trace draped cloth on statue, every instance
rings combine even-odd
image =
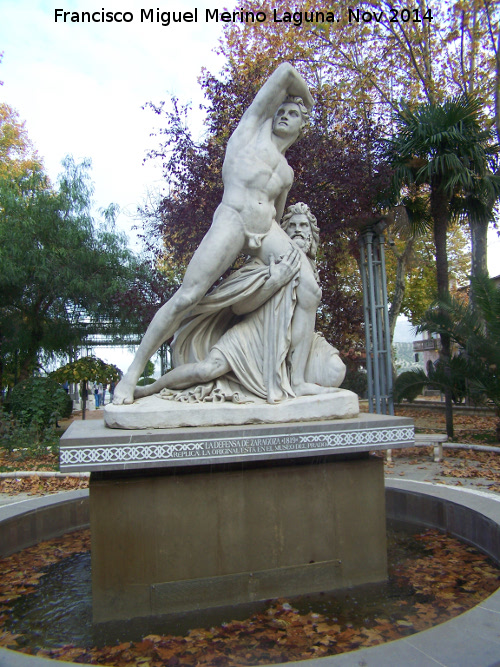
[[[232,274],[203,298],[182,323],[175,335],[172,347],[173,366],[202,361],[214,347],[221,352],[230,364],[232,371],[215,382],[215,393],[220,399],[241,402],[255,401],[256,397],[272,403],[295,396],[290,385],[287,359],[291,338],[291,323],[295,307],[295,289],[290,282],[254,311],[244,315],[234,315],[233,306],[243,303],[261,289],[269,276],[269,266],[254,258]],[[193,391],[173,392],[164,389],[161,397],[185,400],[187,395],[193,396]],[[204,400],[213,400],[213,382],[210,387],[205,389],[197,387],[195,393]]]

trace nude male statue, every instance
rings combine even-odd
[[[312,287],[311,276],[316,279],[316,256],[319,239],[319,230],[316,219],[306,204],[299,203],[289,207],[280,225],[291,240],[288,250],[284,256],[277,258],[272,254],[267,254],[267,240],[254,252],[259,262],[250,259],[245,266],[249,278],[251,267],[260,273],[264,267],[268,267],[268,276],[259,288],[248,293],[240,271],[233,273],[211,294],[210,299],[223,289],[227,291],[230,284],[238,284],[240,290],[236,300],[232,301],[231,309],[235,316],[257,315],[249,327],[247,317],[238,320],[217,338],[206,357],[196,362],[181,363],[152,384],[136,388],[134,397],[139,398],[156,394],[166,388],[175,391],[193,388],[196,392],[203,389],[198,385],[207,384],[231,372],[235,373],[239,382],[252,393],[273,403],[292,396],[295,392],[289,384],[287,376],[281,377],[282,366],[276,357],[273,361],[270,375],[265,370],[264,356],[270,362],[264,351],[266,338],[275,336],[265,325],[266,316],[257,314],[258,310],[290,282],[295,292],[299,289],[300,276],[307,281],[309,291]],[[316,350],[314,362],[318,361],[321,367],[320,371],[316,370],[314,383],[306,385],[311,394],[334,392],[344,377],[345,368],[333,349],[324,341],[323,355]],[[319,301],[320,292],[316,284],[308,298],[315,311]],[[213,331],[211,320],[195,325],[196,336],[200,337],[202,325],[206,327],[205,331]],[[295,309],[298,304],[294,298],[289,302],[285,299],[280,299],[281,307]],[[274,351],[279,355],[287,351],[284,331],[282,345]],[[284,313],[276,304],[272,317],[280,320]],[[301,334],[308,338],[313,337],[314,320],[311,329]],[[207,299],[202,299],[200,312],[207,312]],[[258,351],[259,358],[251,357]],[[330,354],[325,354],[325,346]],[[311,270],[306,269],[308,263]],[[273,248],[279,247],[273,243]],[[281,234],[279,238],[281,248]]]
[[[275,221],[282,217],[288,192],[293,181],[293,173],[284,156],[285,152],[299,137],[313,104],[313,99],[303,78],[289,63],[282,63],[264,84],[243,116],[228,142],[222,172],[224,191],[222,201],[216,211],[210,228],[194,254],[187,268],[182,285],[170,300],[160,308],[149,325],[130,368],[115,388],[113,404],[133,403],[136,384],[147,362],[165,340],[172,336],[187,313],[195,306],[242,252],[253,253],[264,245],[267,255],[273,254],[278,257],[284,254],[290,243],[288,237]],[[304,299],[297,295],[302,307],[295,310],[292,334],[292,358],[298,360],[308,353],[307,343],[309,339],[303,335],[313,317],[307,291],[308,274],[305,266],[305,275],[300,277]],[[292,375],[292,383],[296,396],[315,392],[313,386],[307,387],[304,378],[304,371],[299,361]]]

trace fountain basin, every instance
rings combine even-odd
[[[451,620],[426,631],[389,643],[340,655],[300,662],[305,667],[357,667],[362,664],[372,667],[399,665],[424,667],[439,664],[451,667],[493,667],[500,664],[500,589],[473,609]],[[500,498],[486,493],[405,480],[387,480],[386,485],[387,517],[427,527],[438,528],[473,545],[500,563]],[[6,555],[36,543],[88,525],[88,491],[74,491],[16,503],[0,509],[0,555]],[[6,649],[0,649],[0,667],[51,667],[74,664],[29,656]]]

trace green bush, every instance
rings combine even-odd
[[[340,388],[349,390],[355,393],[362,398],[366,397],[368,385],[366,371],[358,369],[354,370],[347,368],[346,376]]]
[[[50,426],[45,428],[40,428],[33,424],[25,425],[20,423],[10,414],[2,411],[0,414],[0,447],[10,452],[17,451],[23,456],[27,456],[47,453],[47,449],[50,449],[52,453],[56,454],[59,446],[59,438],[54,427]]]
[[[62,407],[61,418],[66,419],[67,419],[72,416],[73,408],[73,401],[70,395],[65,391],[65,397],[64,401],[61,402],[65,404]]]
[[[13,433],[15,429],[16,424],[15,420],[12,415],[8,412],[1,410],[0,413],[0,446],[10,452],[15,448],[15,445],[12,438]]]
[[[154,383],[155,382],[155,378],[151,377],[142,377],[138,380],[137,385],[140,386],[146,386]]]
[[[62,416],[68,413],[70,398],[59,384],[51,378],[45,377],[33,377],[20,382],[13,388],[10,401],[10,407],[12,414],[21,426],[31,426],[40,429],[55,425]]]
[[[398,403],[405,399],[411,403],[422,393],[426,385],[429,384],[429,380],[422,369],[415,369],[417,370],[406,371],[400,374],[396,379],[394,387],[394,401]]]

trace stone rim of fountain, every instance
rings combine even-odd
[[[467,667],[473,663],[476,667],[493,667],[500,664],[500,589],[471,610],[433,628],[395,641],[343,654],[302,661],[303,667],[351,667],[365,665],[371,667],[397,665]],[[386,480],[387,515],[391,518],[416,523],[425,527],[439,528],[479,548],[500,564],[500,497],[484,492],[406,480]],[[3,555],[24,548],[37,542],[88,526],[88,490],[79,490],[19,502],[0,508],[0,533]],[[51,667],[76,664],[27,655],[0,647],[0,667]]]

